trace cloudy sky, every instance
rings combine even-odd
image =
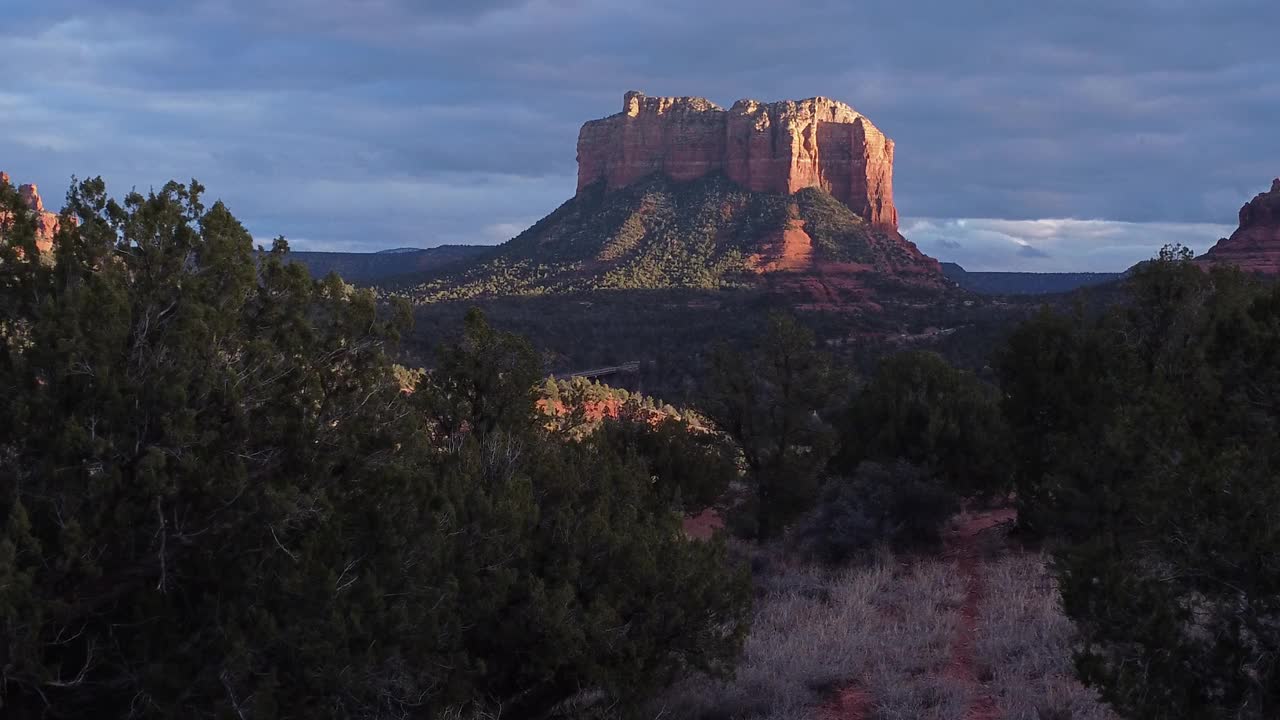
[[[702,95],[726,106],[742,96],[770,100],[825,95],[847,101],[897,141],[896,194],[904,233],[931,254],[972,269],[1117,270],[1151,255],[1164,242],[1179,241],[1201,251],[1232,229],[1238,207],[1280,175],[1280,56],[1275,50],[1280,4],[1270,0],[893,0],[287,0],[41,0],[4,4],[0,26],[0,165],[19,182],[38,182],[49,204],[58,205],[71,176],[102,175],[117,193],[196,176],[261,239],[284,233],[298,249],[376,250],[389,247],[502,242],[574,193],[576,133],[582,121],[617,112],[628,88],[656,95]]]

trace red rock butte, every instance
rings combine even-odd
[[[625,94],[622,113],[583,124],[578,141],[578,191],[603,180],[608,191],[621,188],[657,172],[677,181],[688,181],[713,173],[723,173],[732,181],[751,191],[789,194],[808,187],[823,188],[873,225],[896,229],[898,220],[892,194],[894,143],[862,115],[846,104],[823,97],[768,103],[740,99],[727,112],[707,99],[692,97],[649,97],[635,90]]]
[[[53,240],[59,228],[59,218],[58,214],[46,211],[37,186],[33,184],[24,184],[17,189],[23,202],[36,216],[36,243],[39,253],[47,253],[52,250]],[[10,184],[10,178],[6,172],[0,171],[0,186]],[[0,212],[0,221],[5,220],[4,214]]]
[[[1221,239],[1198,261],[1205,264],[1237,265],[1244,271],[1273,275],[1280,274],[1280,177],[1273,181],[1270,191],[1260,193],[1242,207],[1239,213],[1239,228],[1228,238]]]

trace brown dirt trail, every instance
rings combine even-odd
[[[959,613],[960,619],[951,647],[951,659],[942,674],[970,688],[971,701],[961,720],[1000,720],[1001,716],[994,697],[977,676],[974,649],[978,627],[979,610],[985,594],[985,584],[981,567],[983,533],[1016,520],[1016,512],[1009,507],[959,515],[944,536],[944,557],[954,561],[956,571],[964,581],[966,588],[965,599]],[[838,692],[817,711],[818,720],[869,720],[873,717],[874,697],[855,681]]]
[[[969,686],[973,692],[969,707],[963,717],[964,720],[998,720],[1001,716],[994,697],[977,676],[974,657],[974,645],[978,628],[978,613],[985,594],[985,584],[981,570],[981,549],[980,534],[1015,519],[1017,514],[1011,509],[998,509],[960,516],[945,537],[946,550],[944,556],[953,559],[966,584],[966,597],[960,612],[960,622],[952,645],[951,660],[944,672],[946,676]]]
[[[866,691],[851,685],[841,690],[829,701],[818,709],[817,720],[869,720],[872,716],[872,696]]]

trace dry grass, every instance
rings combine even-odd
[[[814,709],[836,689],[861,676],[901,690],[876,697],[879,718],[933,718],[919,709],[960,703],[954,688],[928,677],[945,665],[964,589],[941,562],[924,562],[904,569],[884,554],[870,567],[830,572],[789,562],[772,551],[766,572],[758,579],[761,593],[743,658],[733,679],[723,682],[697,676],[676,685],[655,705],[654,714],[661,717],[716,720],[721,718],[775,720],[812,717]]]
[[[999,538],[981,538],[983,559],[978,564],[985,590],[977,609],[972,664],[979,686],[967,677],[956,677],[954,654],[968,582],[955,559],[925,558],[903,563],[884,553],[869,567],[830,571],[799,564],[776,548],[752,551],[758,592],[754,624],[736,675],[726,682],[700,677],[688,678],[669,690],[652,708],[648,716],[672,720],[812,720],[837,689],[854,685],[869,695],[865,720],[962,720],[980,695],[990,694],[1005,720],[1118,720],[1094,694],[1073,679],[1071,653],[1075,632],[1060,608],[1057,592],[1040,555],[1005,551]]]
[[[986,592],[984,601],[979,608],[979,631],[975,651],[978,677],[990,680],[997,702],[1006,720],[1113,720],[1117,717],[1098,698],[1095,692],[1081,686],[1073,679],[1072,646],[1075,637],[1072,625],[1062,612],[1058,594],[1042,555],[1013,553],[985,565]]]
[[[905,676],[894,673],[883,675],[872,674],[867,683],[873,690],[874,702],[871,717],[877,720],[962,720],[971,700],[971,690],[963,682],[939,675]]]
[[[969,691],[963,684],[944,676],[943,671],[950,661],[952,639],[956,633],[965,592],[963,581],[946,562],[931,560],[918,563],[902,574],[893,588],[897,593],[886,606],[876,633],[867,641],[870,662],[861,682],[872,695],[872,716],[878,720],[959,720],[969,702]]]

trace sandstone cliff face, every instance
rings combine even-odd
[[[46,211],[37,186],[33,184],[25,184],[17,188],[24,204],[36,215],[36,240],[37,248],[41,254],[51,252],[54,238],[59,228],[59,218],[58,214]],[[0,171],[0,185],[10,185],[10,179],[7,173]],[[7,219],[4,213],[0,213],[0,223]]]
[[[727,111],[704,99],[649,97],[634,91],[626,93],[622,113],[584,124],[578,140],[579,191],[601,180],[611,191],[658,172],[678,181],[687,181],[720,171],[743,188],[759,192],[792,193],[807,187],[821,187],[875,226],[896,228],[898,219],[892,195],[893,143],[868,120],[846,104],[818,96],[807,100],[766,103],[742,99]]]
[[[1273,181],[1270,191],[1261,193],[1243,206],[1239,213],[1239,227],[1229,238],[1221,239],[1199,260],[1206,264],[1222,264],[1237,265],[1245,271],[1269,274],[1280,274],[1280,177]]]

